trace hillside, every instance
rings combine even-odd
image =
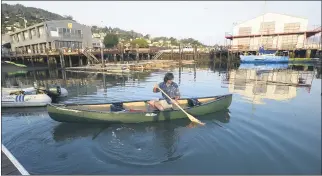
[[[13,5],[2,3],[1,20],[2,20],[1,29],[1,34],[5,34],[11,31],[13,32],[18,29],[24,28],[25,23],[24,18],[26,21],[26,27],[48,20],[60,20],[69,19],[73,20],[73,16],[62,16],[58,14],[54,13],[38,8],[30,7],[26,7],[20,4]],[[107,27],[101,28],[97,26],[92,26],[92,33],[99,33],[101,32],[106,33],[115,33],[121,38],[126,41],[128,41],[131,39],[139,38],[143,37],[147,39],[150,38],[149,35],[144,35],[138,32],[132,31],[134,30],[129,31],[123,30],[117,27],[113,28],[111,27]],[[166,40],[171,41],[172,44],[177,44],[179,41],[172,37],[157,37],[151,40],[153,41]],[[186,39],[180,40],[181,43],[186,44],[190,43],[191,44],[204,45],[197,40],[190,38]]]
[[[1,6],[2,6],[1,15],[1,22],[2,20],[1,28],[2,34],[6,33],[9,31],[14,31],[15,29],[24,28],[25,23],[23,18],[25,18],[27,22],[27,26],[30,26],[41,22],[47,20],[55,20],[72,19],[72,17],[70,16],[65,16],[65,17],[42,9],[31,7],[26,7],[22,5],[19,4],[13,5],[2,3]],[[12,29],[9,28],[11,27]]]

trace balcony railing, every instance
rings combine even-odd
[[[314,44],[308,44],[299,43],[295,44],[281,44],[280,46],[272,45],[264,45],[265,50],[286,50],[303,49],[316,49],[321,50],[321,45],[320,43]],[[229,45],[231,46],[227,46],[229,50],[236,51],[243,51],[241,50],[248,51],[256,51],[258,50],[260,46],[258,45]]]

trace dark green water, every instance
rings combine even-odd
[[[233,93],[233,102],[228,110],[199,117],[207,125],[202,127],[192,127],[188,119],[178,120],[166,123],[156,123],[117,125],[100,124],[96,125],[85,125],[61,123],[51,120],[44,108],[2,109],[2,142],[31,174],[321,174],[321,68],[313,65],[292,66],[282,65],[255,66],[243,65],[227,68],[227,64],[223,66],[212,65],[190,65],[180,69],[176,68],[171,70],[175,76],[175,82],[179,83],[182,96],[187,97],[209,96],[229,93]],[[137,73],[122,75],[109,75],[55,71],[46,70],[9,75],[3,73],[2,86],[8,87],[14,85],[22,87],[32,86],[35,80],[41,85],[47,84],[52,85],[59,84],[68,89],[69,97],[59,102],[93,103],[140,99],[150,99],[162,96],[152,93],[152,86],[157,82],[161,81],[166,71],[158,71],[150,73]]]

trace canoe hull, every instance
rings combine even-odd
[[[64,106],[49,104],[47,108],[49,115],[53,120],[61,122],[80,123],[103,123],[101,122],[110,123],[132,123],[153,122],[173,120],[178,119],[187,118],[187,116],[180,110],[161,111],[155,112],[104,112],[84,110],[78,110],[65,108]],[[232,95],[231,94],[227,95],[221,96],[214,101],[198,106],[195,106],[185,110],[190,114],[195,116],[199,116],[207,114],[216,112],[221,110],[226,109],[230,106],[232,99]]]

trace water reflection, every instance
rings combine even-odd
[[[300,87],[306,89],[309,94],[313,79],[321,75],[320,67],[316,67],[312,64],[244,64],[221,62],[216,62],[212,61],[207,64],[201,63],[180,66],[178,70],[178,83],[181,85],[183,81],[186,82],[183,78],[184,70],[189,69],[193,74],[193,82],[199,81],[197,77],[197,72],[207,69],[216,73],[221,77],[221,88],[227,88],[230,93],[236,93],[242,95],[246,101],[250,101],[256,104],[263,104],[263,99],[271,99],[281,101],[287,100],[296,97],[296,90]],[[30,87],[35,84],[46,87],[51,86],[62,86],[68,90],[69,94],[69,98],[59,99],[59,101],[69,103],[67,102],[80,100],[82,102],[87,100],[86,96],[98,94],[94,99],[103,102],[109,101],[112,98],[107,93],[109,88],[115,87],[119,87],[123,89],[127,87],[141,87],[140,83],[144,82],[151,77],[152,72],[135,72],[123,74],[109,74],[95,73],[73,72],[55,69],[57,70],[41,70],[25,72],[20,72],[16,74],[3,73],[2,83],[3,87]],[[79,98],[84,96],[85,100]]]
[[[246,100],[250,101],[255,104],[263,104],[263,99],[270,99],[274,100],[283,101],[291,99],[297,96],[297,88],[305,88],[309,94],[315,74],[313,67],[313,65],[303,65],[300,67],[295,65],[281,64],[258,65],[246,64],[241,64],[238,70],[233,69],[229,71],[229,77],[225,78],[228,85],[229,92],[239,94],[243,96]]]
[[[126,128],[133,129],[138,132],[142,131],[146,131],[148,129],[154,129],[155,132],[159,131],[166,131],[172,133],[175,128],[184,127],[191,127],[193,123],[190,123],[188,119],[179,119],[174,121],[162,123],[153,122],[149,123],[139,124],[114,125],[104,124],[82,124],[64,123],[60,123],[54,127],[52,134],[53,138],[56,142],[75,139],[85,137],[90,137],[93,141],[102,131],[106,130],[108,131],[115,130],[126,127]],[[209,114],[198,117],[200,119],[207,121],[212,122],[220,126],[220,124],[229,123],[230,118],[229,109],[221,111],[215,113]],[[170,135],[164,135],[167,136],[172,136]]]
[[[97,125],[93,124],[89,125],[61,123],[54,127],[52,134],[53,138],[56,142],[70,142],[83,141],[82,138],[86,138],[95,142],[95,146],[93,149],[93,156],[104,162],[121,163],[124,165],[140,166],[147,165],[156,165],[162,163],[174,161],[179,159],[185,155],[186,151],[182,149],[182,145],[178,150],[178,144],[182,143],[179,131],[190,126],[190,122],[187,118],[182,120],[178,120],[162,123],[127,124],[101,125]],[[220,112],[200,117],[200,118],[209,122],[206,123],[215,123],[219,125],[218,128],[223,127],[219,124],[228,123],[230,118],[229,111],[225,110]],[[187,146],[183,146],[184,149]]]
[[[188,118],[179,120],[161,123],[98,125],[88,125],[61,123],[52,120],[45,110],[29,109],[2,109],[3,134],[3,142],[30,172],[34,174],[126,174],[130,173],[141,174],[169,173],[176,174],[190,173],[199,174],[203,172],[209,174],[243,174],[247,173],[282,174],[298,173],[305,174],[316,174],[321,168],[320,157],[321,151],[320,118],[320,86],[315,86],[316,82],[320,83],[321,67],[314,65],[279,65],[272,65],[268,66],[258,65],[247,66],[236,63],[214,62],[205,64],[199,63],[183,66],[178,69],[173,69],[176,81],[180,81],[180,86],[182,93],[185,97],[193,97],[223,94],[231,92],[235,94],[232,104],[226,112],[220,112],[198,117],[208,125],[194,128]],[[76,102],[97,103],[124,100],[142,99],[160,97],[150,91],[155,82],[162,80],[166,70],[153,72],[131,73],[120,75],[112,75],[97,73],[91,73],[69,72],[61,70],[44,70],[17,74],[3,74],[2,81],[4,86],[33,86],[35,79],[38,84],[65,84],[70,96],[62,102]],[[240,99],[248,99],[253,102],[267,103],[254,113],[250,112],[249,103],[240,103]],[[272,99],[278,101],[265,101],[265,99]],[[290,100],[286,104],[280,100]],[[299,89],[310,91],[295,91]],[[255,118],[249,118],[252,114]]]

